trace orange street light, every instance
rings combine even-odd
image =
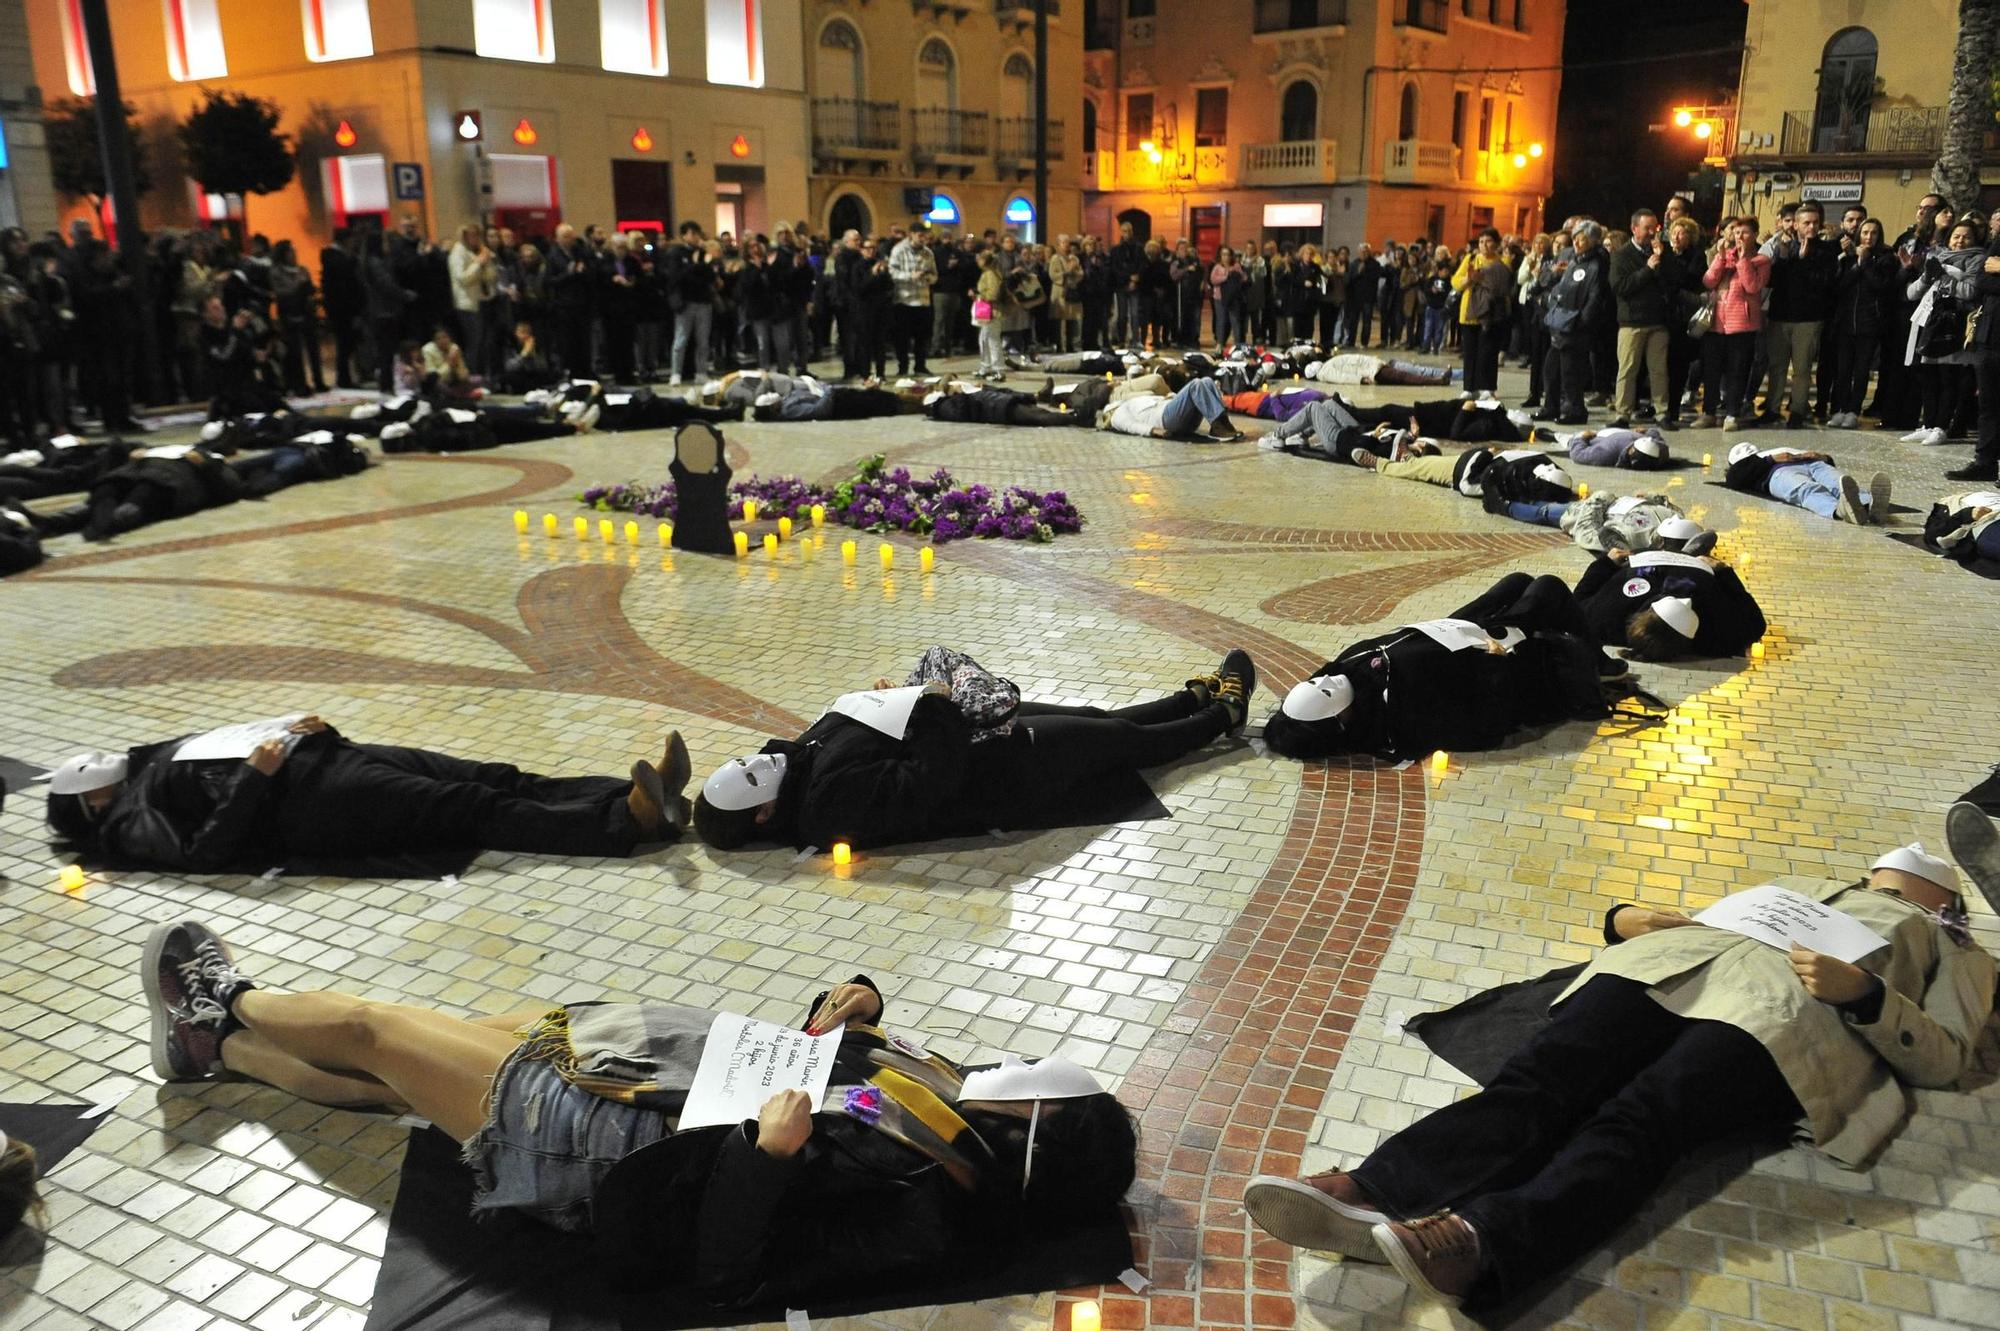
[[[1673,116],[1673,123],[1678,127],[1685,128],[1692,124],[1694,117],[1692,111],[1685,107],[1675,109]]]
[[[1696,138],[1702,140],[1707,140],[1713,135],[1715,127],[1713,121],[1703,120],[1694,125],[1693,131]]]
[[[1545,149],[1543,144],[1539,142],[1529,144],[1528,155],[1533,158],[1540,159],[1544,154]]]

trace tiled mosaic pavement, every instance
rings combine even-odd
[[[1644,672],[1673,717],[1650,732],[1570,725],[1448,769],[1305,768],[1223,744],[1155,780],[1174,820],[862,856],[847,872],[779,850],[717,857],[692,844],[627,863],[485,855],[459,883],[116,876],[65,895],[30,800],[0,816],[0,1099],[117,1100],[106,1126],[49,1180],[49,1243],[0,1250],[0,1328],[358,1328],[373,1284],[405,1131],[383,1118],[310,1106],[252,1084],[160,1088],[148,1072],[134,964],[147,927],[190,912],[214,920],[265,979],[494,1013],[536,998],[660,997],[790,1020],[826,977],[865,968],[889,990],[891,1019],[953,1055],[1061,1052],[1101,1071],[1143,1115],[1141,1297],[1105,1293],[1106,1326],[1441,1327],[1461,1320],[1414,1297],[1383,1268],[1299,1255],[1251,1235],[1238,1203],[1248,1174],[1345,1161],[1467,1084],[1400,1031],[1402,1017],[1587,954],[1603,907],[1620,898],[1695,907],[1770,872],[1855,871],[1879,846],[1939,834],[1941,807],[2000,758],[1992,649],[2000,608],[1990,584],[1885,537],[1732,495],[1696,468],[1672,474],[1669,492],[1715,526],[1775,626],[1762,660]],[[670,726],[685,732],[700,770],[942,641],[966,648],[1047,699],[1121,704],[1170,687],[1240,641],[1279,690],[1354,637],[1449,610],[1510,568],[1578,572],[1581,553],[1445,492],[1231,446],[1202,448],[1081,432],[996,430],[899,421],[731,428],[757,471],[826,476],[868,450],[979,481],[1068,488],[1091,525],[1052,546],[947,545],[934,573],[842,568],[835,550],[713,561],[569,538],[570,495],[588,481],[664,477],[666,437],[628,434],[390,466],[140,533],[0,586],[0,754],[40,761],[297,707],[319,711],[351,734],[574,772],[621,772]],[[1797,1153],[1700,1161],[1599,1256],[1513,1319],[1518,1327],[1862,1329],[2000,1325],[2000,1091],[1920,1094],[1921,1113],[1873,1172],[1851,1175]],[[1926,505],[1964,448],[1914,450],[1879,432],[1807,435],[1856,472],[1890,469],[1905,505]],[[852,1328],[1067,1328],[1069,1300],[1050,1295],[833,1322]],[[516,538],[509,515],[519,505],[565,519],[562,539]],[[1714,433],[1673,438],[1683,455],[1727,449]]]

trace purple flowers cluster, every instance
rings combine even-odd
[[[1058,534],[1080,532],[1084,519],[1063,491],[1038,492],[1014,485],[998,492],[985,485],[962,486],[942,467],[927,477],[913,477],[907,468],[887,469],[883,455],[863,459],[856,474],[829,491],[790,476],[748,478],[731,485],[732,503],[755,499],[761,516],[803,518],[815,504],[824,505],[834,523],[875,532],[901,531],[930,536],[935,545],[970,537],[1048,542]],[[600,511],[626,511],[669,520],[676,516],[677,492],[672,482],[656,486],[628,483],[590,486],[579,495],[580,503]]]

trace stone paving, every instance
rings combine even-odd
[[[1343,1163],[1468,1084],[1401,1030],[1404,1017],[1588,955],[1604,908],[1619,899],[1694,908],[1774,872],[1852,873],[1889,843],[1942,840],[1938,814],[2000,756],[1991,647],[2000,605],[1984,581],[1892,539],[1730,493],[1699,467],[1670,473],[1668,493],[1713,526],[1774,626],[1762,659],[1641,671],[1674,712],[1660,728],[1570,725],[1434,769],[1294,765],[1227,742],[1154,779],[1174,819],[866,854],[844,871],[779,850],[718,856],[691,842],[630,862],[484,854],[460,882],[98,875],[66,894],[31,796],[0,813],[0,1099],[117,1101],[103,1128],[47,1181],[49,1240],[0,1248],[0,1331],[86,1327],[292,1331],[363,1324],[406,1130],[384,1117],[320,1108],[247,1082],[161,1087],[148,1070],[135,961],[151,924],[193,913],[217,924],[260,978],[491,1014],[542,998],[670,998],[790,1021],[826,978],[866,968],[889,993],[889,1019],[956,1057],[1060,1052],[1100,1071],[1143,1116],[1137,1247],[1150,1290],[1100,1292],[1106,1326],[1438,1327],[1471,1323],[1411,1295],[1385,1268],[1290,1252],[1249,1228],[1239,1203],[1247,1175]],[[666,475],[664,434],[599,436],[448,459],[401,458],[349,482],[300,488],[87,548],[61,540],[44,571],[0,585],[0,755],[40,762],[290,709],[317,710],[349,734],[574,772],[621,772],[677,726],[703,771],[942,641],[970,650],[1044,700],[1122,704],[1168,688],[1241,642],[1278,692],[1353,638],[1447,611],[1511,568],[1578,573],[1581,552],[1448,493],[1234,445],[1201,447],[1077,431],[1011,431],[900,420],[729,427],[754,472],[830,476],[867,451],[978,482],[1067,488],[1090,524],[1050,546],[952,543],[924,575],[906,544],[892,575],[786,544],[775,559],[709,560],[567,534],[584,483]],[[1872,1171],[1850,1174],[1800,1152],[1704,1158],[1581,1269],[1511,1316],[1518,1327],[1848,1330],[2000,1325],[2000,1091],[1918,1094],[1919,1115]],[[1888,469],[1904,506],[1925,508],[1965,449],[1900,446],[1885,432],[1788,433],[1860,473]],[[815,1323],[859,1328],[1066,1328],[1072,1297],[1054,1294]],[[562,518],[560,539],[515,536],[515,507]],[[1672,436],[1678,454],[1724,453],[1730,441],[1712,432]],[[1630,489],[1616,472],[1576,469],[1596,489]]]

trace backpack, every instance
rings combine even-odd
[[[943,646],[934,646],[927,650],[905,680],[905,686],[917,686],[942,681],[950,686],[952,699],[975,730],[974,741],[1008,733],[1020,704],[1020,692],[1015,684],[988,671],[969,655]]]

